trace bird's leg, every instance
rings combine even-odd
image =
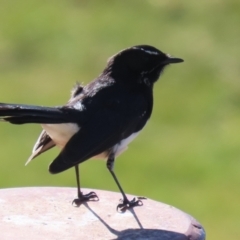
[[[133,198],[131,201],[129,200],[128,199],[119,182],[113,170],[114,162],[115,158],[114,154],[111,153],[108,158],[107,163],[107,167],[115,181],[123,197],[123,199],[119,200],[122,202],[117,205],[117,210],[123,212],[130,208],[137,206],[142,206],[143,204],[141,200],[142,199],[146,199],[143,197]]]
[[[99,199],[95,192],[91,192],[87,194],[84,195],[81,191],[80,186],[79,168],[79,166],[77,165],[75,165],[75,169],[77,185],[77,192],[78,198],[73,200],[72,204],[73,203],[76,204],[78,206],[82,204],[83,202],[92,201],[98,201]]]

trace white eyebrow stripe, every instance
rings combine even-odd
[[[136,48],[135,46],[135,49],[139,49],[149,54],[155,55],[159,55],[159,53],[155,51],[146,50],[142,48]]]
[[[145,50],[144,51],[150,54],[157,55],[159,54],[156,52]]]

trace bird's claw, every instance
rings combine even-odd
[[[96,193],[95,192],[91,192],[89,193],[84,195],[81,193],[82,194],[72,201],[72,204],[75,204],[76,206],[80,206],[82,203],[90,201],[99,201],[99,199]]]
[[[143,204],[142,200],[144,200],[147,198],[143,197],[136,197],[138,198],[134,198],[130,201],[127,199],[122,200],[121,198],[120,202],[122,202],[118,204],[117,207],[117,211],[120,212],[124,212],[128,209],[138,206],[142,206]]]

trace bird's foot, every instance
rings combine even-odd
[[[126,198],[122,200],[121,198],[120,202],[122,202],[118,204],[117,207],[117,211],[120,212],[124,212],[128,209],[138,206],[142,206],[143,204],[142,200],[148,199],[144,197],[136,197],[138,198],[134,198],[130,201]]]
[[[79,194],[78,198],[74,199],[72,202],[72,204],[75,204],[76,206],[80,206],[82,203],[90,201],[99,201],[99,199],[96,193],[95,192],[91,192],[87,194],[84,195],[84,193],[83,195],[81,191],[81,194]]]

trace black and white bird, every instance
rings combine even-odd
[[[28,160],[27,163],[44,152],[55,146],[59,147],[61,150],[59,154],[49,166],[50,173],[59,173],[75,166],[78,190],[78,198],[73,201],[78,205],[85,201],[98,200],[96,193],[92,192],[85,195],[81,192],[80,186],[78,165],[87,160],[94,157],[107,159],[107,167],[114,179],[123,197],[122,201],[117,208],[121,210],[143,204],[139,198],[129,200],[123,190],[114,172],[114,162],[116,157],[127,149],[128,144],[134,139],[143,128],[151,116],[153,105],[153,88],[154,84],[158,79],[166,66],[170,64],[183,62],[181,58],[176,58],[162,52],[154,47],[146,45],[139,45],[121,51],[109,59],[106,67],[100,75],[94,80],[85,86],[78,85],[73,89],[71,97],[66,105],[58,107],[48,107],[18,104],[0,103],[0,120],[15,124],[36,123],[41,124],[43,130],[33,148],[32,154]]]

